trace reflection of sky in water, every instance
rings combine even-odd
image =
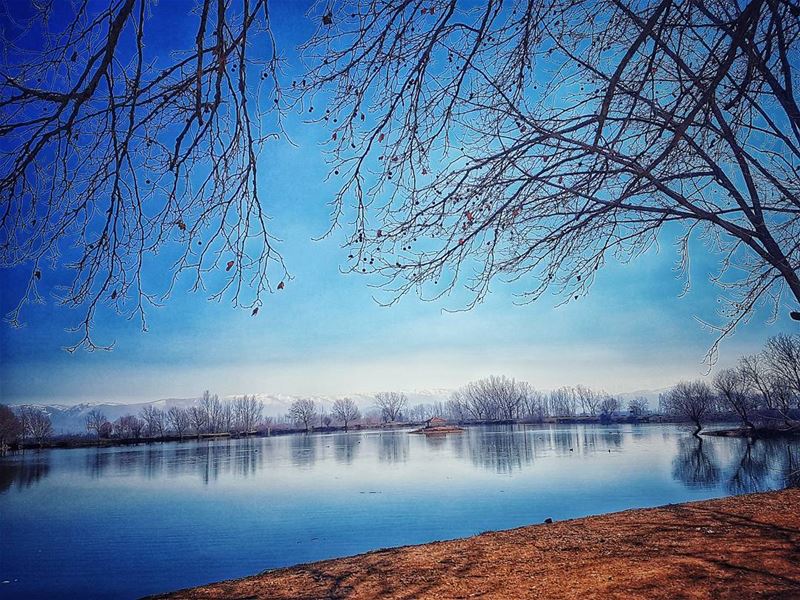
[[[399,432],[368,432],[126,447],[32,452],[0,460],[0,579],[9,580],[0,593],[20,597],[97,596],[129,597],[258,572],[264,569],[398,545],[464,536],[484,531],[604,512],[783,487],[791,473],[800,468],[800,445],[783,442],[706,438],[701,442],[674,426],[622,426],[496,427],[472,428],[460,435],[428,437]]]

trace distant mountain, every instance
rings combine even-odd
[[[113,421],[122,416],[130,414],[139,414],[145,406],[155,406],[164,410],[177,406],[186,408],[198,402],[200,397],[189,398],[169,398],[146,402],[126,404],[110,403],[67,405],[54,404],[50,405],[34,405],[44,411],[50,416],[55,434],[72,434],[85,432],[86,415],[93,409],[99,409],[109,421]],[[367,393],[333,396],[323,395],[307,396],[262,393],[254,395],[264,403],[264,415],[281,418],[286,414],[293,401],[300,398],[309,398],[315,401],[321,409],[329,412],[334,401],[339,398],[346,397],[352,398],[363,412],[369,411],[374,405],[374,394]],[[448,400],[451,390],[438,389],[406,392],[405,393],[411,406],[421,403],[429,403]],[[220,398],[226,402],[237,396],[227,396]]]
[[[640,397],[644,397],[648,402],[650,410],[654,410],[658,409],[659,403],[659,396],[670,388],[659,388],[661,389],[641,390],[631,392],[619,393],[615,395],[623,404],[623,408],[627,408],[627,402],[632,399]]]
[[[191,406],[199,401],[200,397],[169,398],[146,402],[128,404],[112,403],[65,405],[35,405],[50,415],[55,434],[72,434],[85,432],[86,415],[93,409],[99,409],[110,422],[129,414],[139,414],[145,406],[156,406],[165,411],[174,406],[185,407]],[[294,395],[261,393],[254,395],[264,403],[264,415],[279,418],[284,417],[295,400],[301,398],[309,398],[315,401],[322,410],[329,413],[335,399],[349,396],[359,407],[363,414],[367,414],[374,409],[374,393],[358,393],[334,396],[326,395]],[[453,390],[445,389],[424,390],[406,391],[409,406],[448,401]],[[642,390],[615,394],[625,409],[628,400],[638,397],[646,398],[652,411],[657,408],[659,394],[667,390],[666,389]],[[236,396],[225,396],[222,400],[231,400]]]
[[[75,405],[33,405],[44,411],[50,416],[55,434],[65,434],[84,433],[86,429],[86,416],[91,410],[96,409],[100,410],[108,420],[113,421],[124,415],[133,414],[138,414],[145,406],[152,405],[165,409],[175,405],[180,406],[188,406],[199,399],[164,399],[151,402],[135,403],[131,404],[105,403],[94,404],[86,403]]]

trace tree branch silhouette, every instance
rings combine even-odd
[[[348,0],[317,4],[317,16],[332,6],[329,26],[323,25],[301,51],[310,66],[300,96],[304,101],[325,100],[325,119],[333,131],[329,149],[332,169],[342,184],[333,202],[334,223],[344,223],[351,201],[356,205],[349,239],[351,272],[376,273],[394,301],[411,290],[436,299],[463,282],[473,293],[468,308],[484,298],[496,278],[524,283],[523,301],[531,301],[554,289],[566,302],[584,295],[609,257],[628,262],[654,246],[665,227],[678,232],[679,268],[688,289],[690,256],[704,245],[719,256],[720,271],[711,279],[722,289],[721,325],[715,325],[721,339],[764,302],[777,312],[800,303],[798,161],[800,157],[800,118],[795,91],[799,10],[785,0],[756,0],[741,4],[711,1],[537,0],[503,3],[492,0],[476,5],[450,0],[412,0],[384,3]]]
[[[75,2],[72,13],[62,16],[72,5],[50,2],[32,3],[29,19],[6,14],[16,26],[6,29],[0,73],[0,202],[0,264],[4,267],[24,266],[30,281],[16,309],[7,318],[18,325],[26,303],[41,300],[38,288],[48,266],[67,266],[72,278],[57,289],[60,303],[81,310],[78,341],[68,349],[110,347],[95,343],[91,332],[98,308],[104,305],[138,319],[146,329],[145,308],[168,297],[181,274],[192,276],[192,290],[202,290],[210,273],[220,271],[228,275],[207,293],[214,299],[230,297],[234,305],[257,309],[274,281],[288,276],[267,225],[267,216],[258,178],[260,149],[277,132],[264,130],[266,112],[279,110],[278,54],[271,34],[266,0],[201,0],[187,19],[196,25],[195,47],[179,48],[156,55],[147,46],[148,32],[159,8],[147,0],[115,0],[99,12],[87,2]],[[172,266],[155,282],[147,276],[153,254],[167,254]]]

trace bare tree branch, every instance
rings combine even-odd
[[[0,64],[0,200],[0,266],[29,268],[29,283],[18,307],[7,318],[18,325],[25,304],[41,299],[37,287],[50,273],[45,268],[69,267],[72,278],[57,292],[60,303],[83,311],[76,329],[81,337],[68,349],[110,347],[96,344],[91,333],[97,311],[104,306],[138,319],[146,329],[145,308],[167,298],[181,275],[188,272],[192,290],[203,290],[208,279],[215,285],[208,295],[257,312],[265,293],[288,276],[269,229],[258,177],[258,158],[263,145],[277,134],[266,130],[268,112],[277,110],[279,93],[277,52],[270,31],[266,0],[198,0],[194,13],[185,20],[196,25],[195,47],[149,50],[147,42],[151,19],[158,18],[161,7],[146,0],[112,0],[104,10],[85,2],[69,3],[35,2],[31,18],[4,32],[4,51]],[[149,276],[155,254],[162,254],[172,265],[158,277]],[[49,18],[57,7],[59,19]],[[280,116],[271,120],[280,129]]]

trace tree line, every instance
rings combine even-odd
[[[99,439],[106,439],[114,437],[121,439],[162,438],[169,435],[183,439],[186,435],[221,434],[254,434],[269,429],[272,418],[263,416],[264,404],[254,396],[245,395],[229,401],[220,400],[218,395],[205,391],[199,402],[189,407],[173,406],[166,410],[150,405],[143,408],[138,415],[123,415],[111,423],[99,409],[92,409],[86,416],[86,429],[89,434]]]
[[[354,402],[348,398],[336,401],[329,416],[322,406],[309,399],[295,400],[287,415],[287,420],[309,431],[316,425],[327,427],[337,422],[346,428],[358,420],[369,424],[403,421],[420,423],[437,416],[456,422],[508,422],[517,421],[540,422],[548,418],[588,417],[607,422],[623,410],[631,418],[639,418],[651,412],[647,399],[640,396],[624,402],[618,397],[583,385],[563,386],[548,392],[537,390],[528,382],[502,376],[490,376],[467,384],[456,390],[446,402],[422,403],[410,406],[405,394],[394,392],[376,393],[372,411],[363,417]],[[659,397],[658,414],[695,424],[695,434],[710,420],[733,415],[747,428],[770,427],[794,428],[798,426],[800,407],[800,335],[780,334],[769,338],[761,352],[741,357],[735,367],[718,370],[711,380],[681,381]]]
[[[383,392],[376,394],[368,411],[363,415],[352,398],[337,399],[328,414],[323,405],[310,399],[298,399],[292,403],[286,416],[286,421],[309,431],[316,426],[325,427],[339,425],[347,429],[351,424],[370,425],[400,423],[421,423],[438,416],[456,422],[539,421],[549,416],[593,416],[606,419],[624,407],[620,400],[604,392],[595,391],[585,386],[565,386],[547,393],[536,390],[527,382],[501,376],[490,377],[469,383],[453,393],[449,400],[410,405],[406,394],[398,392]],[[646,398],[636,398],[629,401],[627,407],[632,414],[641,415],[648,411]]]
[[[442,412],[436,413],[429,409],[429,405],[420,404],[410,409],[407,396],[399,392],[383,392],[375,394],[373,404],[364,416],[354,400],[348,397],[335,400],[328,414],[323,405],[317,403],[311,399],[297,399],[291,405],[286,416],[286,420],[309,431],[317,424],[322,427],[329,427],[335,424],[339,425],[346,430],[354,423],[373,425],[380,423],[393,423],[405,420],[423,421]]]
[[[664,413],[679,416],[693,423],[695,435],[699,434],[705,424],[720,412],[733,413],[746,429],[771,428],[796,429],[798,425],[798,410],[800,406],[800,335],[779,335],[770,337],[760,353],[741,357],[735,366],[718,371],[711,381],[698,380],[679,383],[660,397],[659,410]]]
[[[328,413],[323,405],[309,398],[295,399],[285,416],[285,422],[307,431],[337,426],[346,430],[353,425],[370,425],[404,422],[420,423],[437,416],[456,422],[541,422],[547,418],[566,418],[581,417],[609,421],[622,410],[635,419],[650,413],[647,398],[637,397],[624,402],[618,397],[583,385],[563,386],[548,392],[537,390],[528,382],[502,376],[491,376],[467,384],[455,391],[447,401],[410,405],[405,393],[383,392],[375,395],[372,406],[363,414],[352,398],[336,399]],[[659,397],[658,413],[678,420],[692,422],[697,435],[707,423],[724,415],[734,415],[745,428],[753,430],[764,427],[794,429],[800,422],[800,335],[779,334],[768,339],[761,352],[741,357],[735,366],[719,370],[712,378],[680,382]],[[273,425],[273,418],[264,415],[264,402],[246,394],[226,402],[206,391],[198,403],[188,407],[171,407],[166,410],[148,404],[137,415],[128,414],[111,421],[97,408],[86,414],[86,433],[98,439],[151,439],[222,434],[242,435],[268,432]],[[49,414],[35,407],[25,406],[14,409],[0,405],[0,447],[31,441],[41,446],[53,436],[53,429]]]
[[[30,440],[41,447],[53,435],[52,423],[49,415],[43,410],[29,406],[22,406],[14,410],[4,405],[0,405],[0,452],[11,444],[19,442],[26,443]]]

